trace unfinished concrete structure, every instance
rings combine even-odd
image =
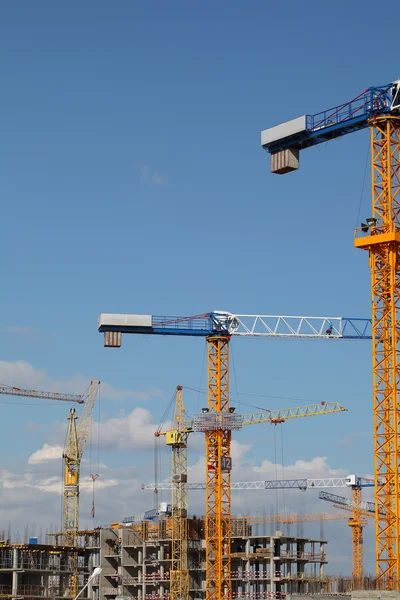
[[[252,530],[245,518],[232,519],[232,597],[254,599],[278,597],[286,593],[320,593],[329,590],[329,578],[324,576],[324,566],[327,562],[324,540],[314,540],[304,537],[289,537],[278,531],[273,535],[252,535]],[[100,546],[96,550],[96,558],[94,562],[103,568],[98,581],[91,585],[96,600],[111,600],[117,596],[131,597],[140,600],[167,599],[169,595],[171,552],[171,541],[169,521],[164,520],[154,524],[146,522],[131,527],[102,529],[99,538]],[[204,523],[203,519],[189,519],[188,560],[190,575],[190,596],[193,600],[205,598],[205,554]]]
[[[61,598],[69,595],[69,584],[73,571],[73,552],[65,549],[47,545],[27,544],[10,544],[6,542],[0,545],[0,596],[16,598]]]
[[[103,572],[90,582],[81,597],[96,600],[113,600],[118,596],[143,600],[160,600],[169,598],[171,554],[171,519],[164,519],[154,523],[144,521],[126,528],[116,523],[114,527],[80,532],[78,548],[72,549],[64,546],[62,533],[52,537],[54,545],[0,543],[0,598],[26,599],[36,600],[40,598],[71,598],[70,584],[76,564],[80,590],[84,586],[95,567],[101,566]],[[292,537],[278,531],[273,535],[253,535],[253,531],[246,518],[233,518],[232,523],[232,539],[231,543],[232,561],[232,597],[253,600],[274,597],[280,598],[287,593],[319,593],[332,591],[331,578],[324,576],[324,567],[327,562],[324,540],[313,540],[306,537]],[[188,519],[188,562],[190,582],[190,598],[202,600],[205,596],[205,550],[204,519]]]
[[[90,532],[80,532],[78,547],[74,549],[61,544],[57,535],[55,544],[42,544],[32,543],[14,544],[9,541],[0,541],[0,598],[27,599],[35,600],[41,598],[47,598],[51,599],[72,597],[70,589],[73,576],[77,568],[78,583],[79,589],[84,586],[96,565],[96,549],[99,545],[100,532],[92,531]]]

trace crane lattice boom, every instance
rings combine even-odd
[[[348,488],[352,485],[349,481],[349,477],[337,478],[327,477],[329,478],[305,479],[281,480],[266,480],[242,482],[231,482],[231,490],[245,490],[294,489],[305,490],[309,488]],[[159,490],[169,490],[173,488],[171,482],[161,482],[157,484],[154,483],[142,484],[142,489],[152,491],[157,488]],[[374,483],[373,480],[362,478],[357,478],[360,487],[373,487]],[[205,489],[205,483],[199,483],[191,482],[187,484],[189,490],[200,490]]]
[[[360,318],[297,316],[251,315],[237,314],[221,311],[215,311],[199,315],[184,317],[173,317],[146,315],[101,313],[98,319],[98,330],[105,333],[105,345],[119,347],[121,343],[120,333],[190,336],[205,337],[215,334],[225,334],[231,336],[260,337],[362,339],[371,339],[371,320]],[[112,333],[120,335],[115,338]]]
[[[50,392],[19,388],[14,386],[0,385],[0,394],[7,395],[11,395],[23,397],[28,397],[42,399],[46,399],[69,402],[75,402],[81,404],[85,403],[82,395],[65,394],[56,392]]]

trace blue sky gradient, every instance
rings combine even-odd
[[[0,180],[3,201],[1,247],[2,256],[1,377],[10,385],[56,384],[74,392],[85,382],[96,378],[126,392],[125,400],[112,400],[104,393],[97,418],[102,422],[140,406],[149,411],[157,424],[176,385],[206,388],[205,345],[201,339],[124,338],[121,351],[105,350],[95,325],[98,312],[133,312],[163,315],[192,315],[217,309],[241,313],[370,316],[368,256],[352,247],[353,229],[371,210],[367,131],[301,153],[301,170],[284,178],[269,174],[269,158],[260,147],[260,130],[285,120],[329,108],[354,97],[369,86],[387,83],[400,77],[397,48],[399,7],[392,6],[382,33],[377,26],[375,2],[251,2],[106,2],[64,3],[40,2],[4,3],[0,6],[1,97]],[[232,401],[238,392],[265,395],[264,399],[240,395],[241,402],[269,408],[335,399],[350,409],[348,414],[285,424],[284,463],[326,457],[330,468],[360,473],[372,472],[372,415],[370,343],[357,342],[233,339]],[[63,443],[61,424],[67,413],[65,406],[29,406],[16,400],[14,405],[2,404],[4,431],[0,439],[1,467],[20,474],[29,472],[28,457],[45,443]],[[132,468],[138,481],[153,479],[151,446],[118,448],[102,442],[101,459],[111,471]],[[261,426],[238,433],[237,440],[250,446],[246,458],[258,465],[264,458],[274,462],[277,444],[272,430]],[[100,513],[103,523],[121,517],[135,501],[139,510],[144,502],[128,491],[119,515],[112,512],[104,499]],[[351,538],[343,522],[342,532],[349,542],[336,551],[336,570],[347,570]],[[204,400],[187,391],[187,406],[192,414]],[[59,500],[48,494],[37,502],[57,503],[54,520],[59,516]],[[34,372],[12,367],[17,360],[34,366]],[[8,511],[0,509],[1,523],[11,520]],[[193,464],[201,455],[201,444],[194,449]],[[263,500],[250,510],[264,510]],[[372,557],[367,553],[367,568],[372,569]],[[315,502],[312,509],[330,509]]]

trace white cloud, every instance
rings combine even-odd
[[[141,161],[143,162],[133,162],[131,166],[139,172],[142,180],[147,183],[160,186],[168,184],[168,178],[166,174],[158,171],[153,170],[152,166],[147,162]]]
[[[22,473],[13,473],[9,470],[0,470],[0,520],[5,528],[10,521],[13,537],[18,530],[22,538],[27,524],[34,523],[37,532],[29,535],[37,535],[40,529],[60,530],[60,510],[62,501],[61,458],[55,461],[55,456],[60,450],[48,444],[30,455],[43,458],[47,456],[49,460],[30,461]],[[96,520],[90,518],[92,495],[91,464],[83,460],[81,474],[80,527],[89,529],[100,524],[106,524],[133,514],[140,514],[154,504],[154,495],[141,490],[141,483],[152,479],[152,457],[142,456],[136,466],[108,468],[104,463],[99,470],[100,476],[95,485]],[[283,492],[255,491],[232,493],[232,514],[268,514],[276,512],[304,512],[331,511],[330,504],[318,501],[318,490],[303,492],[292,490]],[[275,465],[266,459],[251,459],[251,445],[234,441],[232,442],[233,474],[235,480],[274,479],[277,471],[281,477],[282,465]],[[324,537],[330,540],[327,549],[331,566],[327,571],[349,573],[348,561],[346,557],[350,556],[351,534],[345,520],[324,523]],[[293,463],[284,467],[284,478],[315,477],[324,475],[337,476],[347,474],[347,468],[333,469],[326,457],[314,457],[308,461],[300,458]],[[126,415],[119,414],[113,421],[111,436],[122,429],[124,436],[136,436],[136,443],[142,443],[138,430],[148,427],[148,432],[142,435],[152,440],[155,427],[149,412],[143,408]],[[320,522],[291,525],[291,534],[320,538]],[[190,514],[204,515],[205,510],[205,491],[189,493]],[[205,459],[203,454],[189,469],[189,481],[205,481]],[[364,539],[372,540],[373,528],[371,522],[365,532]],[[159,492],[158,501],[170,500],[170,492]],[[372,553],[365,549],[366,569],[373,560]],[[269,533],[272,526],[258,526],[258,533]],[[337,490],[344,496],[348,490]],[[365,499],[369,494],[369,490],[365,490]],[[126,441],[121,444],[125,450]]]
[[[47,461],[61,458],[63,454],[63,447],[56,445],[50,445],[45,443],[41,449],[39,449],[29,456],[28,461],[28,465],[38,464]]]
[[[69,378],[61,377],[51,377],[46,370],[36,368],[31,364],[22,360],[13,362],[0,361],[0,381],[4,384],[24,388],[65,393],[82,394],[86,391],[90,383],[90,378],[77,374]],[[106,382],[102,382],[100,389],[101,396],[107,399],[120,401],[132,399],[135,400],[145,400],[154,397],[158,397],[162,396],[161,391],[156,388],[152,388],[139,392],[135,390],[125,390],[116,388]]]
[[[125,411],[120,411],[119,415],[100,423],[100,430],[99,441],[101,447],[116,450],[152,450],[154,446],[154,434],[158,425],[154,423],[152,415],[147,409],[140,407],[136,407],[130,413],[126,414]],[[93,423],[92,428],[92,433],[93,439],[97,439],[99,423]],[[164,425],[168,428],[168,424]]]

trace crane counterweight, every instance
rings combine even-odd
[[[261,146],[271,154],[271,173],[284,174],[299,169],[299,152],[304,149],[368,127],[370,119],[376,116],[399,114],[400,106],[400,81],[395,81],[382,86],[370,87],[351,101],[313,115],[304,115],[261,131]]]

